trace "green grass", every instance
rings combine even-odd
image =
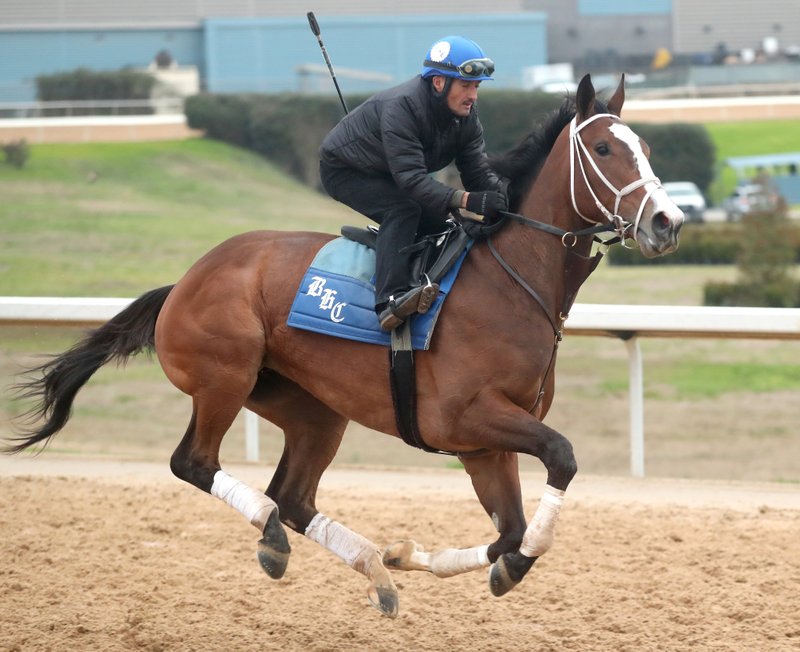
[[[214,245],[235,234],[252,229],[306,229],[334,231],[344,222],[361,223],[362,219],[344,207],[288,178],[258,156],[214,141],[193,139],[162,143],[51,145],[33,145],[29,163],[22,171],[0,164],[0,231],[3,235],[0,251],[0,295],[71,296],[132,296],[151,288],[176,281],[193,262]]]
[[[772,120],[768,121],[730,122],[711,123],[705,124],[717,148],[717,160],[721,162],[730,157],[791,152],[800,151],[800,126],[795,120]]]
[[[647,365],[646,383],[648,387],[647,395],[648,399],[694,399],[698,400],[717,397],[730,392],[753,392],[757,393],[800,390],[800,368],[796,364],[739,362],[728,362],[695,360],[690,362],[681,360],[676,363]],[[604,381],[600,386],[601,392],[628,392],[628,378],[618,376]]]

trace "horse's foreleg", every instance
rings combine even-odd
[[[571,444],[562,435],[515,406],[510,410],[505,410],[502,417],[494,421],[493,446],[530,454],[539,458],[547,470],[547,483],[533,519],[526,527],[518,550],[502,554],[493,565],[490,574],[490,587],[494,595],[499,596],[506,593],[519,583],[539,556],[545,553],[552,545],[556,523],[563,503],[565,490],[577,471],[577,466]]]
[[[488,545],[479,546],[465,549],[446,549],[433,553],[425,552],[423,548],[411,539],[394,543],[385,549],[383,555],[383,561],[385,565],[398,570],[417,570],[430,572],[438,577],[445,578],[487,567],[491,563],[488,556]]]
[[[547,485],[541,498],[536,513],[526,529],[523,539],[518,551],[502,554],[493,565],[490,574],[490,588],[493,594],[498,597],[503,595],[512,589],[520,582],[539,556],[545,553],[552,545],[555,527],[563,501],[564,492]]]
[[[526,525],[522,506],[516,453],[497,453],[493,452],[474,457],[460,458],[471,478],[477,496],[499,533],[498,539],[490,545],[485,545],[464,549],[447,549],[432,553],[427,553],[413,541],[400,541],[388,547],[384,552],[384,564],[398,570],[425,570],[439,577],[447,577],[487,567],[503,553],[514,551],[520,546]]]

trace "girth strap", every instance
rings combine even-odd
[[[416,389],[416,382],[414,362],[414,353],[411,341],[410,319],[392,331],[390,353],[390,382],[397,426],[403,441],[407,444],[428,452],[456,455],[456,453],[441,450],[428,446],[424,441],[419,431],[417,420]]]
[[[423,451],[465,458],[469,458],[485,454],[487,449],[478,449],[471,451],[456,452],[437,449],[426,444],[419,430],[417,419],[416,384],[413,349],[411,345],[411,332],[409,322],[407,321],[391,333],[390,362],[390,383],[397,427],[404,442]]]

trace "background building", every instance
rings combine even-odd
[[[84,67],[96,70],[148,67],[158,53],[167,50],[179,67],[195,68],[202,87],[212,91],[244,91],[331,90],[317,44],[305,20],[305,10],[313,8],[322,26],[323,36],[345,91],[372,91],[416,74],[423,51],[439,36],[459,32],[478,40],[498,63],[496,87],[520,88],[530,79],[525,69],[549,63],[571,63],[576,73],[647,72],[660,52],[662,67],[683,68],[684,73],[664,77],[660,85],[776,81],[800,81],[800,13],[795,0],[647,0],[497,0],[489,4],[475,0],[440,0],[434,3],[411,0],[398,4],[381,0],[316,0],[313,7],[298,8],[297,2],[287,0],[99,0],[6,0],[0,4],[0,101],[34,100],[36,75]],[[746,64],[758,61],[778,66],[747,73]],[[691,65],[706,66],[706,70],[685,73]]]

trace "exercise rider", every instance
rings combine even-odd
[[[410,279],[410,254],[407,250],[417,236],[444,231],[449,208],[463,208],[489,218],[508,207],[501,180],[488,167],[482,128],[475,106],[480,82],[491,79],[495,65],[475,42],[460,36],[448,36],[436,42],[427,53],[421,74],[404,83],[376,94],[342,119],[325,138],[320,149],[320,173],[323,186],[331,196],[380,224],[376,248],[376,311],[383,330],[393,330],[412,314],[426,312],[438,294],[438,286],[427,281],[415,286],[416,279]],[[436,181],[429,173],[442,169],[455,160],[465,190],[456,189]]]

